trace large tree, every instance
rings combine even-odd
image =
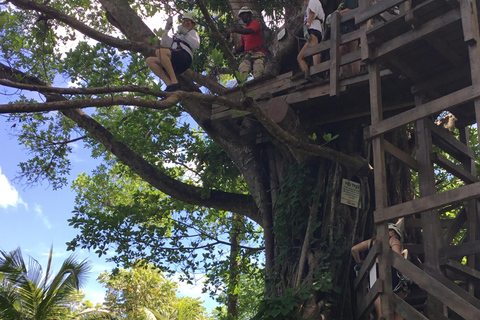
[[[363,238],[366,225],[372,225],[370,212],[369,145],[362,141],[362,130],[369,118],[359,118],[326,127],[315,126],[305,117],[293,112],[279,125],[270,120],[256,104],[246,105],[224,98],[229,77],[220,74],[226,69],[235,70],[236,63],[223,31],[244,4],[284,22],[287,36],[281,41],[276,41],[277,26],[262,21],[269,57],[267,69],[274,74],[294,69],[298,45],[295,33],[302,23],[305,0],[281,1],[215,0],[177,1],[174,10],[166,1],[114,0],[86,1],[79,0],[45,1],[9,0],[0,16],[2,42],[1,47],[0,86],[41,93],[41,102],[20,95],[16,103],[0,106],[0,113],[11,113],[11,120],[20,128],[19,139],[34,151],[34,158],[21,164],[22,174],[30,182],[48,179],[54,188],[64,186],[70,165],[68,158],[72,142],[82,140],[103,163],[91,176],[82,176],[77,181],[78,205],[71,223],[82,232],[69,246],[95,248],[100,255],[115,245],[114,261],[127,263],[142,258],[161,264],[164,258],[184,265],[186,273],[198,264],[196,249],[207,249],[201,253],[205,273],[217,272],[216,259],[208,249],[218,244],[234,248],[224,265],[228,274],[246,272],[252,263],[263,262],[265,270],[265,301],[259,311],[259,318],[351,318],[351,301],[348,277],[350,266],[348,247],[358,238]],[[152,55],[156,45],[156,35],[143,21],[159,12],[194,10],[201,18],[198,27],[202,37],[201,49],[195,57],[193,68],[179,78],[184,91],[164,93],[144,63],[145,57]],[[261,144],[241,134],[242,121],[211,121],[213,104],[240,110],[247,109],[268,135],[269,141]],[[340,204],[339,195],[342,177],[361,183],[363,206],[359,209]],[[395,162],[388,162],[389,168],[400,178],[391,180],[391,204],[410,194],[403,192],[409,184],[408,172],[401,171]],[[322,132],[342,135],[326,146],[317,138]],[[403,132],[391,136],[391,141],[402,149],[408,148]],[[326,12],[332,12],[339,1],[323,1]],[[193,240],[185,243],[178,234],[190,237],[188,232],[195,232]],[[257,245],[258,230],[259,225],[263,233],[263,245]],[[264,254],[262,259],[248,257],[261,249]],[[241,223],[244,227],[237,231],[230,227],[232,223]],[[201,130],[190,127],[193,120]],[[169,246],[183,249],[175,252]],[[80,41],[82,33],[88,41]],[[64,78],[68,85],[59,85]]]

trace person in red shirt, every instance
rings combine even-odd
[[[256,78],[260,77],[264,72],[264,62],[266,53],[263,47],[262,36],[262,31],[261,24],[257,21],[253,19],[253,11],[247,7],[242,7],[239,11],[239,16],[246,25],[244,28],[235,28],[230,32],[241,34],[241,45],[234,50],[234,54],[242,53],[245,56],[239,67],[240,74],[247,75],[253,70],[253,77]]]

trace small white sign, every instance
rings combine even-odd
[[[360,184],[346,179],[342,179],[341,204],[345,204],[357,208],[359,204],[360,192]]]

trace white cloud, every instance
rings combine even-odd
[[[42,220],[43,224],[48,228],[46,229],[51,229],[52,227],[51,223],[50,222],[47,217],[43,214],[43,211],[41,205],[37,204],[35,204],[34,209],[35,212],[37,217],[41,220]]]
[[[10,206],[17,208],[18,204],[23,204],[27,208],[27,204],[20,198],[18,192],[10,183],[8,179],[5,175],[1,173],[1,166],[0,168],[0,207],[6,208]]]

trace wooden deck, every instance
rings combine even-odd
[[[480,121],[480,44],[478,7],[480,3],[474,0],[380,0],[372,5],[369,0],[359,0],[359,7],[342,16],[335,13],[332,17],[331,39],[307,50],[309,56],[327,51],[332,58],[310,68],[310,79],[293,80],[292,73],[257,80],[246,84],[248,94],[267,111],[278,103],[285,103],[314,126],[334,125],[338,122],[359,117],[370,117],[370,124],[364,131],[364,138],[371,140],[373,149],[375,193],[375,219],[379,243],[367,258],[354,285],[357,292],[357,319],[367,318],[377,296],[382,296],[382,309],[385,319],[393,319],[394,311],[409,319],[480,319],[480,238],[479,219],[480,181],[477,176],[473,150],[469,144],[468,127]],[[418,174],[420,197],[415,200],[390,206],[387,201],[385,153],[392,155]],[[410,261],[392,253],[388,243],[387,223],[405,216],[407,228],[421,230],[422,243],[406,244],[406,248],[418,259]],[[418,147],[415,158],[406,154],[385,139],[383,135],[407,123],[415,128],[415,136]],[[391,265],[412,280],[417,292],[404,301],[391,292]],[[464,182],[464,186],[441,193],[437,193],[434,170],[444,170]],[[432,119],[447,109],[457,117],[456,125],[460,132],[459,139],[433,124]],[[212,113],[212,121],[229,121],[246,113],[217,106]],[[349,78],[338,77],[341,66],[360,59],[364,68],[361,73]],[[379,279],[367,293],[363,284],[377,257],[379,261]],[[339,46],[360,38],[361,46],[357,51],[343,56],[339,56]],[[361,27],[357,31],[344,35],[338,33],[340,23],[351,18]],[[456,207],[460,211],[454,219],[441,220],[441,212]],[[226,95],[231,99],[242,99],[239,88],[234,88]],[[451,243],[462,229],[467,233],[459,243]],[[400,7],[400,14],[393,16],[386,11],[395,6]],[[450,159],[434,151],[435,146],[449,155]],[[466,257],[466,265],[460,262]]]

